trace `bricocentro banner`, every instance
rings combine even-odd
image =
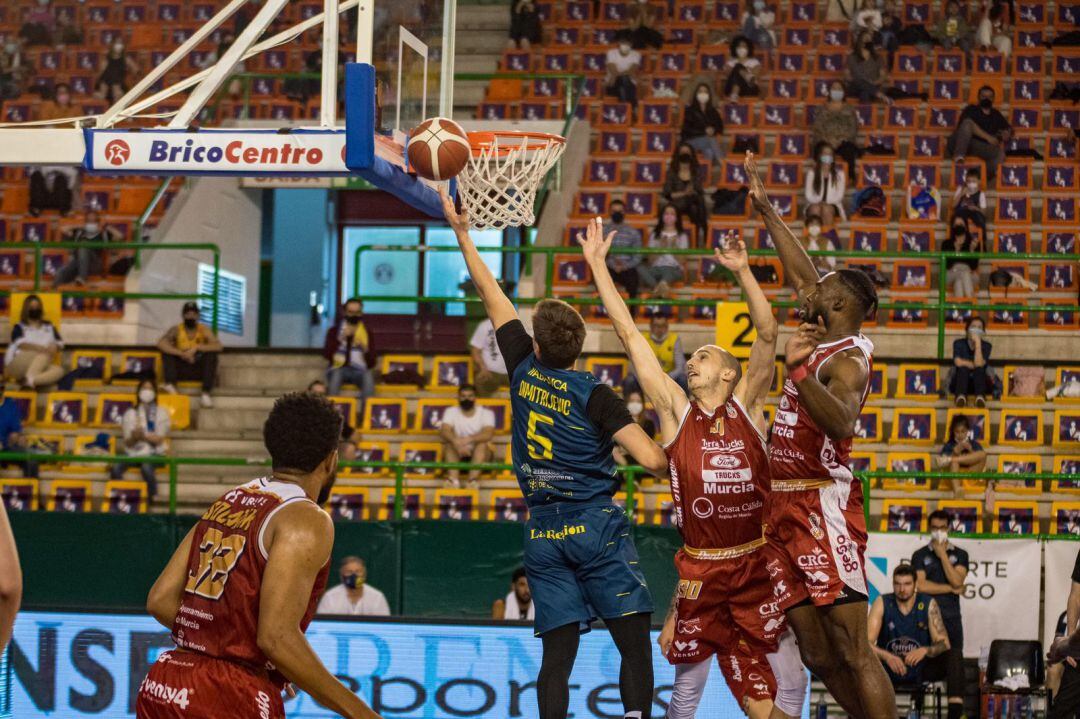
[[[538,716],[534,683],[541,661],[541,643],[526,626],[316,620],[308,630],[308,638],[327,667],[385,717],[422,718],[476,717],[490,719]],[[142,615],[20,612],[10,653],[12,716],[28,719],[51,717],[132,717],[138,688],[150,664],[163,649],[172,647],[168,635],[153,619]],[[607,632],[600,629],[583,636],[571,682],[570,710],[575,718],[617,719],[623,717],[618,689],[620,658]],[[743,716],[728,691],[718,668],[714,666],[698,716],[732,719]],[[655,648],[656,698],[653,716],[663,716],[671,692],[674,670]],[[288,717],[318,718],[335,716],[303,695],[285,703]]]

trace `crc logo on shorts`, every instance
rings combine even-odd
[[[190,701],[189,695],[195,691],[185,687],[179,689],[151,679],[147,675],[140,686],[140,693],[165,704],[175,704],[182,710],[186,710]]]
[[[809,514],[808,520],[810,525],[810,533],[813,538],[817,540],[823,539],[825,535],[821,527],[821,517],[816,512],[812,511]]]
[[[106,144],[104,150],[104,154],[107,162],[112,165],[117,166],[125,164],[130,158],[131,151],[128,143],[121,139],[115,139]]]
[[[687,620],[678,620],[676,630],[678,634],[685,635],[695,634],[702,631],[700,624],[700,617]]]
[[[759,616],[764,617],[772,617],[780,614],[781,612],[779,604],[779,601],[765,603],[759,606]]]
[[[811,553],[798,556],[796,561],[798,566],[802,569],[808,569],[829,567],[831,563],[829,558],[820,547],[814,547]]]

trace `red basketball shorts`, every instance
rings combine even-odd
[[[284,719],[285,715],[280,689],[267,680],[256,675],[236,663],[186,651],[164,652],[151,668],[140,686],[136,704],[136,718],[141,719],[218,719],[225,716],[238,719]]]
[[[734,650],[717,658],[725,680],[732,694],[737,701],[739,706],[745,708],[747,701],[757,701],[772,700],[776,692],[776,679],[765,656],[752,654],[746,644],[738,644]]]
[[[675,565],[679,575],[675,635],[667,658],[673,664],[696,663],[714,654],[722,656],[731,653],[743,641],[751,654],[762,655],[775,651],[778,639],[785,629],[785,620],[766,566],[771,555],[767,544],[740,556],[724,559],[707,559],[691,556],[689,548],[680,549],[675,556]]]
[[[850,598],[866,598],[868,594],[865,566],[867,535],[861,492],[853,493],[851,482],[829,480],[820,482],[773,482],[771,498],[770,542],[779,560],[767,569],[778,587],[777,597],[784,611],[808,600],[818,606],[826,606]]]

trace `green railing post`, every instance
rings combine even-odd
[[[404,507],[403,488],[404,490],[404,466],[399,464],[395,466],[395,488],[394,511],[394,521],[401,521],[403,517]]]
[[[862,484],[864,515],[864,522],[867,529],[870,527],[870,515],[871,493],[871,483],[868,477],[864,475],[860,478]]]
[[[175,458],[169,458],[168,462],[169,484],[169,514],[175,516],[177,512],[178,496],[178,466]]]
[[[169,176],[164,179],[157,189],[147,206],[137,219],[134,228],[134,242],[142,245],[144,237],[144,228],[151,215],[171,184],[174,176]],[[134,265],[136,269],[141,268],[141,250],[137,249],[135,252]]]
[[[945,322],[946,312],[945,307],[947,296],[947,280],[946,261],[943,254],[938,257],[939,262],[938,313],[937,344],[937,356],[939,361],[944,360],[945,340]]]

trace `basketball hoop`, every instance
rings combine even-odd
[[[536,192],[547,173],[560,158],[565,148],[565,137],[545,133],[512,131],[468,132],[472,153],[470,161],[458,176],[458,186],[463,206],[468,210],[471,223],[476,229],[502,229],[509,226],[530,226],[535,222],[534,207]]]

